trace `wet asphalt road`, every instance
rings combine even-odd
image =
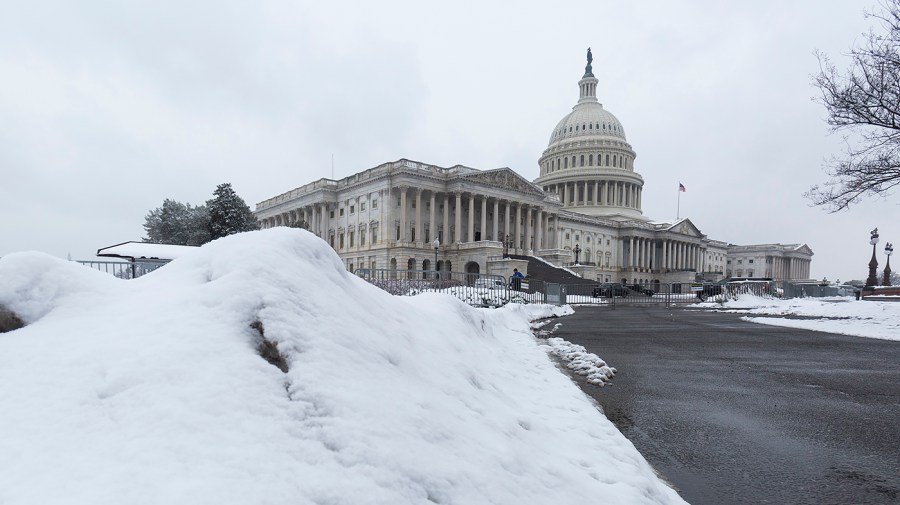
[[[576,314],[559,319],[561,326],[552,334],[583,346],[619,370],[611,385],[601,388],[579,381],[582,388],[600,403],[606,414],[666,480],[692,505],[759,504],[900,504],[900,343],[768,326],[739,321],[739,315],[700,310],[618,306],[615,310],[593,307],[576,308]]]

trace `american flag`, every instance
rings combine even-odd
[[[686,192],[685,186],[681,183],[679,183],[679,192]]]

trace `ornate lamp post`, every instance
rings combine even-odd
[[[504,247],[503,257],[508,259],[509,255],[509,251],[511,244],[511,242],[509,234],[505,234],[505,238],[503,243]]]
[[[893,252],[893,248],[892,243],[886,243],[885,249],[885,253],[888,259],[887,258],[886,266],[884,270],[883,279],[883,286],[891,286],[891,280],[890,282],[891,272],[889,261],[890,257]]]
[[[573,251],[575,255],[575,264],[578,265],[579,259],[579,255],[581,251],[581,249],[577,243],[575,247],[573,250]]]
[[[876,228],[870,232],[871,234],[870,243],[873,247],[873,251],[871,259],[869,263],[869,275],[864,286],[867,288],[877,286],[878,283],[876,270],[878,265],[875,253],[875,247],[879,240],[878,228]]]
[[[438,273],[438,253],[440,245],[440,240],[436,236],[432,244],[434,251],[435,256],[434,263],[435,277],[438,277],[437,271]]]

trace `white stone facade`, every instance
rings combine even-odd
[[[566,265],[589,280],[635,283],[692,282],[699,279],[718,280],[725,276],[731,248],[724,242],[709,239],[687,218],[671,223],[652,222],[641,212],[642,176],[634,170],[635,152],[627,142],[622,124],[596,100],[596,81],[589,66],[579,83],[580,97],[575,107],[554,128],[547,148],[539,159],[540,175],[533,184],[508,168],[481,170],[459,165],[447,168],[404,159],[377,166],[339,180],[320,179],[257,204],[255,213],[264,228],[307,222],[309,230],[330,243],[351,271],[359,269],[435,270],[434,238],[438,239],[437,270],[510,275],[509,262],[501,260],[507,243],[510,254],[536,256],[556,265]],[[580,252],[575,265],[575,248]]]
[[[797,244],[760,244],[756,245],[741,246],[731,245],[728,249],[728,258],[726,268],[726,277],[758,277],[771,278],[777,281],[796,281],[809,280],[812,252],[808,246]]]

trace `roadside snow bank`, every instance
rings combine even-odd
[[[900,302],[884,301],[858,301],[845,297],[774,299],[757,297],[750,295],[743,295],[736,300],[719,303],[701,303],[694,306],[714,308],[728,312],[749,314],[742,319],[758,323],[864,337],[891,340],[900,340]],[[789,318],[790,316],[799,316],[804,319]],[[778,317],[751,317],[753,316],[780,316]]]
[[[533,338],[528,320],[552,314],[560,308],[514,305],[498,310],[474,309],[445,294],[393,297],[348,273],[326,243],[304,231],[280,228],[228,237],[209,244],[142,278],[125,281],[41,254],[23,253],[0,258],[0,303],[22,316],[29,326],[0,335],[0,504],[71,503],[112,504],[243,504],[264,503],[333,504],[557,504],[601,500],[607,503],[684,503],[672,490],[661,483],[637,451],[551,361]],[[263,338],[273,345],[289,366],[286,374],[256,354]]]

